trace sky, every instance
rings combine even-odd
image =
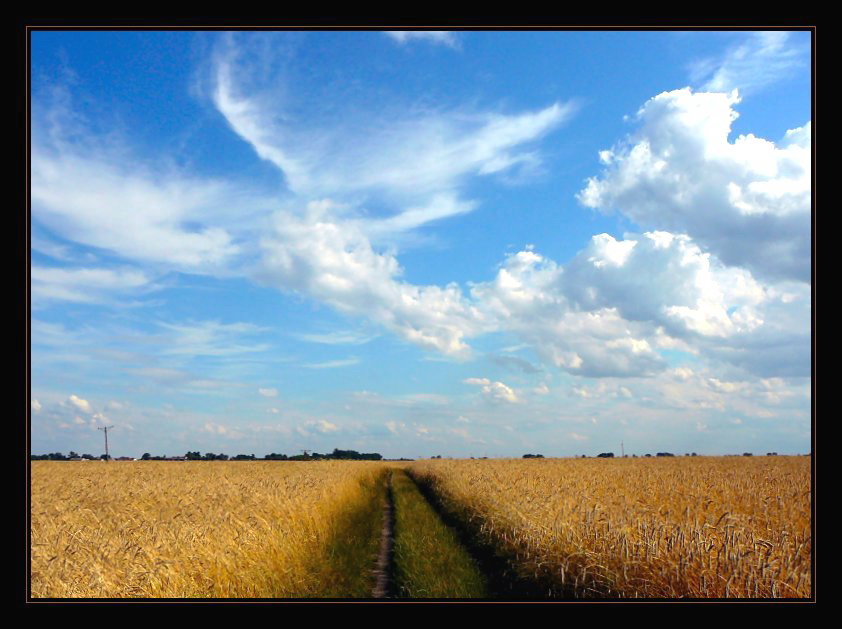
[[[102,454],[105,425],[112,456],[179,455],[191,451],[257,455],[353,449],[394,458],[597,454],[809,452],[811,440],[811,320],[812,228],[811,33],[807,31],[327,31],[113,31],[32,31],[30,147],[31,451]]]

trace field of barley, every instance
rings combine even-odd
[[[548,597],[677,598],[802,598],[811,596],[811,477],[809,457],[667,457],[663,458],[418,461],[409,466],[410,475],[440,498],[441,508],[459,520],[484,544],[495,548],[523,578],[538,580]]]
[[[75,463],[36,461],[31,466],[31,598],[222,597],[320,597],[369,596],[371,589],[370,575],[359,566],[367,566],[378,547],[386,467],[378,463],[325,461],[305,464],[280,462],[191,462]]]

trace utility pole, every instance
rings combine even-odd
[[[623,459],[624,457],[624,445],[622,441],[621,442],[621,453]]]
[[[107,433],[109,429],[113,428],[115,426],[109,426],[105,427],[98,427],[99,430],[103,430],[104,431],[105,443],[105,448],[106,462],[109,460],[108,447]]]

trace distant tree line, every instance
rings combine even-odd
[[[50,460],[57,461],[82,460],[98,460],[113,459],[109,455],[107,458],[105,454],[95,457],[89,454],[82,454],[80,455],[75,452],[71,451],[68,455],[58,452],[40,455],[31,455],[29,460]]]
[[[189,452],[182,456],[154,456],[147,452],[142,455],[141,460],[165,461],[179,460],[200,461],[252,461],[256,460],[275,461],[347,460],[364,460],[377,461],[384,460],[380,453],[362,453],[352,450],[345,450],[335,449],[329,454],[322,454],[315,452],[289,456],[285,454],[271,453],[262,458],[257,457],[253,454],[239,454],[230,457],[224,453],[216,454],[209,451],[203,455],[199,451]],[[113,460],[113,458],[104,454],[97,456],[86,454],[81,454],[71,451],[68,455],[58,452],[46,454],[30,454],[30,460],[70,461],[75,460]],[[544,458],[542,454],[530,454],[523,454],[523,459]],[[597,454],[597,458],[614,458],[614,453],[610,452]],[[657,452],[656,457],[674,457],[674,453],[664,452]],[[778,452],[769,452],[766,456],[777,456]],[[685,455],[694,457],[698,454],[693,452]],[[752,453],[746,452],[742,456],[752,456]],[[442,459],[441,455],[430,457],[436,459]],[[651,457],[651,454],[644,454],[643,457]],[[400,458],[394,460],[412,460]],[[633,459],[639,455],[632,454]],[[588,458],[583,454],[580,458]],[[724,455],[728,456],[740,456],[738,455]]]
[[[332,453],[326,454],[315,452],[289,456],[284,454],[271,453],[262,458],[257,457],[253,454],[240,454],[230,457],[224,453],[216,454],[209,451],[203,455],[198,451],[191,451],[182,456],[154,456],[147,452],[142,455],[141,460],[148,461],[184,460],[193,461],[243,461],[266,460],[295,461],[330,460],[362,460],[379,461],[384,459],[380,453],[362,453],[352,450],[346,450],[334,449]],[[50,460],[65,461],[82,459],[93,460],[106,458],[106,456],[94,457],[88,454],[79,455],[72,451],[68,456],[59,452],[41,455],[31,454],[29,460]]]
[[[230,457],[223,453],[217,454],[209,452],[202,455],[199,451],[188,452],[182,457],[175,458],[193,461],[253,461],[257,460],[274,461],[301,461],[324,460],[382,460],[382,456],[378,453],[360,453],[356,451],[335,449],[331,454],[321,454],[317,452],[289,456],[285,454],[271,453],[262,458],[257,457],[253,454],[240,454]],[[155,457],[146,453],[140,459],[145,460],[171,460],[175,457]]]
[[[383,459],[382,455],[378,453],[362,453],[352,450],[346,450],[334,449],[332,453],[328,454],[321,454],[317,452],[310,453],[306,452],[302,454],[289,456],[282,454],[278,454],[272,453],[263,458],[265,460],[280,460],[299,461],[322,460],[362,460],[379,461]]]

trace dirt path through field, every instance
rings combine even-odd
[[[375,586],[371,596],[376,599],[392,598],[394,594],[393,579],[394,518],[394,508],[392,492],[392,476],[389,472],[384,502],[384,513],[380,547],[374,572],[376,579]]]
[[[403,470],[388,472],[383,500],[383,517],[380,546],[374,570],[375,582],[371,596],[375,599],[423,598],[427,599],[472,598],[485,598],[501,600],[540,600],[546,597],[546,591],[529,579],[518,575],[509,559],[498,556],[493,548],[483,544],[444,508],[435,493]],[[407,481],[413,488],[407,495]],[[470,569],[463,564],[472,564]]]

